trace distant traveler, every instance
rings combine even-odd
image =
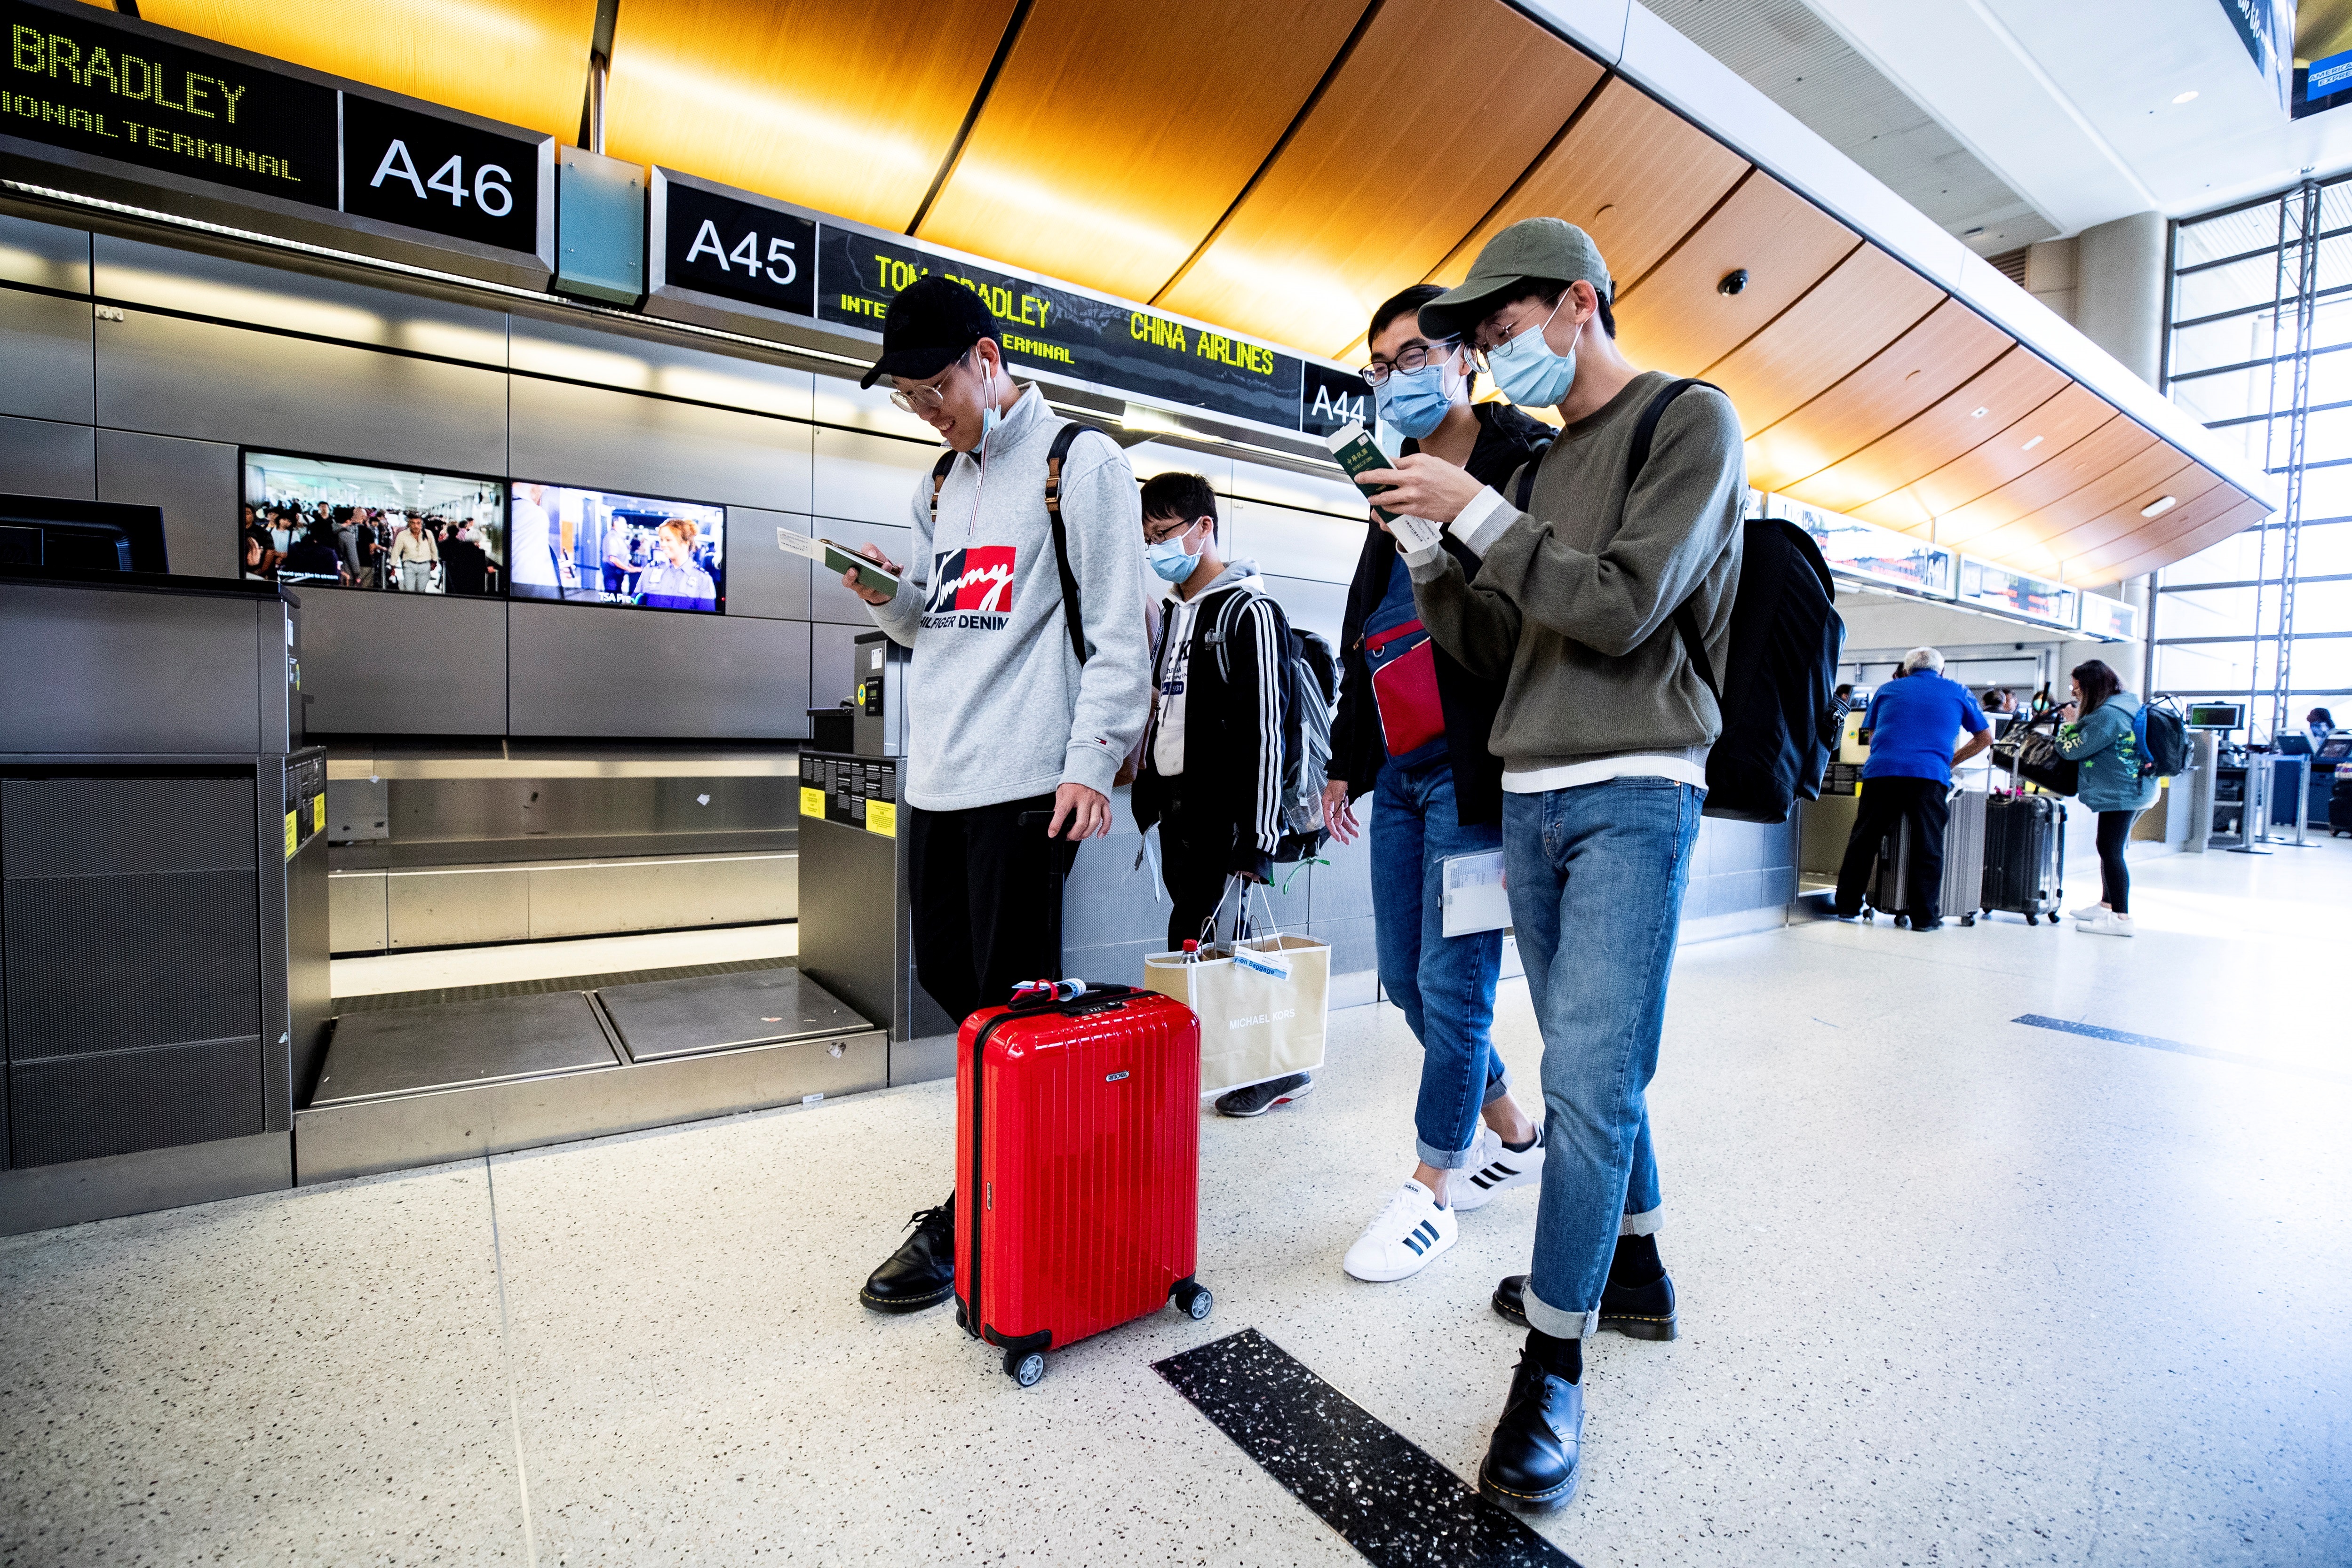
[[[2072,911],[2078,931],[2121,937],[2137,935],[2129,909],[2130,879],[2125,853],[2137,816],[2153,803],[2158,787],[2155,774],[2145,773],[2135,720],[2142,705],[2137,695],[2121,689],[2119,677],[2103,661],[2093,658],[2071,670],[2074,699],[2059,709],[2058,752],[2079,764],[2078,801],[2097,814],[2096,842],[2101,868],[2101,900]]]
[[[1545,1047],[1542,1071],[1548,1115],[1532,1272],[1497,1287],[1496,1310],[1530,1324],[1527,1346],[1478,1478],[1483,1492],[1521,1508],[1564,1505],[1578,1485],[1583,1405],[1581,1340],[1603,1324],[1654,1339],[1675,1334],[1673,1289],[1654,1245],[1663,1208],[1645,1105],[1705,791],[1706,753],[1722,731],[1721,714],[1674,621],[1686,601],[1714,668],[1726,668],[1747,491],[1739,420],[1724,394],[1629,364],[1615,344],[1611,277],[1586,234],[1555,217],[1512,224],[1484,247],[1463,284],[1420,308],[1419,325],[1432,342],[1460,336],[1480,348],[1501,392],[1522,408],[1553,405],[1565,426],[1538,464],[1527,511],[1465,469],[1424,450],[1363,478],[1395,486],[1383,508],[1444,524],[1483,563],[1474,579],[1453,553],[1436,545],[1407,556],[1419,611],[1439,645],[1470,672],[1508,682],[1488,743],[1503,762],[1503,843],[1512,917]],[[1654,405],[1660,411],[1637,491],[1631,472],[1634,430]]]
[[[522,483],[515,487],[509,542],[509,574],[510,585],[526,591],[524,596],[556,598],[562,595],[556,559],[556,516],[546,510],[546,486]]]
[[[1896,679],[1886,682],[1874,692],[1863,726],[1871,736],[1856,816],[1838,876],[1833,909],[1840,919],[1857,918],[1882,841],[1907,821],[1912,834],[1909,885],[1900,890],[1914,931],[1940,930],[1943,850],[1953,769],[1991,746],[1990,723],[1969,689],[1942,675],[1943,655],[1933,647],[1916,647],[1905,654]]]
[[[1225,563],[1216,551],[1217,501],[1208,479],[1193,472],[1159,474],[1144,484],[1140,499],[1148,565],[1174,590],[1162,609],[1152,668],[1154,693],[1142,763],[1131,797],[1139,827],[1159,826],[1161,874],[1172,905],[1167,937],[1171,951],[1187,940],[1213,941],[1215,922],[1230,885],[1267,882],[1281,833],[1282,662],[1287,656],[1287,624],[1250,561]]]
[[[2315,749],[2336,730],[2331,710],[2325,707],[2315,707],[2306,714],[2306,730]]]
[[[2013,715],[2019,710],[2014,690],[2006,687],[1988,688],[1980,700],[1980,710],[1988,715]]]
[[[347,581],[331,529],[324,520],[311,522],[299,541],[292,545],[278,569],[281,579],[289,574],[325,584],[340,584]]]
[[[404,529],[394,538],[389,559],[397,574],[399,587],[402,592],[421,593],[431,591],[432,568],[439,563],[438,549],[434,540],[425,531],[421,515],[409,513]]]
[[[1014,984],[1058,973],[1055,857],[1066,866],[1078,840],[1108,831],[1113,780],[1148,716],[1150,661],[1136,543],[1142,519],[1131,468],[1117,446],[1098,432],[1079,434],[1063,459],[1059,493],[1086,658],[1076,655],[1045,498],[1051,452],[1065,422],[1006,370],[989,311],[973,291],[935,273],[908,285],[887,307],[881,354],[861,384],[890,377],[894,401],[937,429],[953,455],[940,478],[924,474],[910,500],[911,564],[901,570],[869,545],[864,553],[903,578],[895,598],[863,585],[853,569],[841,581],[866,600],[877,626],[913,651],[908,680],[909,745],[904,777],[915,955],[920,983],[951,1019],[1006,1000]],[[877,1311],[911,1311],[944,1300],[953,1289],[953,1197],[914,1216],[914,1234],[868,1279],[861,1299]]]
[[[1458,1214],[1481,1206],[1498,1192],[1540,1179],[1542,1131],[1510,1095],[1508,1072],[1491,1047],[1490,1029],[1502,953],[1501,931],[1444,936],[1443,879],[1445,860],[1502,848],[1502,765],[1486,742],[1506,689],[1503,678],[1474,675],[1430,637],[1414,602],[1412,575],[1391,532],[1372,526],[1351,579],[1341,634],[1342,681],[1324,815],[1343,843],[1360,831],[1350,802],[1370,794],[1372,889],[1380,982],[1425,1051],[1414,1115],[1417,1167],[1343,1257],[1343,1268],[1357,1279],[1383,1282],[1409,1278],[1455,1243]],[[1501,487],[1549,441],[1549,429],[1506,402],[1472,403],[1477,371],[1460,339],[1429,340],[1416,312],[1444,291],[1423,283],[1383,302],[1370,318],[1369,369],[1383,425],[1405,437],[1404,447],[1462,467],[1479,483]],[[1451,535],[1444,547],[1471,574],[1480,558]]]
[[[710,574],[697,563],[694,554],[699,533],[695,523],[675,517],[664,521],[655,531],[656,563],[639,574],[635,586],[636,603],[646,607],[713,611],[717,608],[718,587]]]

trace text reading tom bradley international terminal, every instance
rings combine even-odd
[[[2352,482],[2330,293],[2352,157],[2336,7],[1795,0],[1316,0],[1286,7],[1084,0],[444,0],[304,9],[243,0],[0,0],[0,1363],[11,1368],[0,1556],[13,1562],[1370,1563],[2352,1563],[2352,1347],[2330,1262],[2352,1253],[2352,1076],[2335,990],[2352,874]]]

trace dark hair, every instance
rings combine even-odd
[[[1148,519],[1180,519],[1188,522],[1203,516],[1215,520],[1219,517],[1214,491],[1208,478],[1196,472],[1177,470],[1158,474],[1144,482],[1141,490],[1141,512]]]
[[[1423,283],[1411,286],[1388,299],[1373,313],[1366,339],[1368,353],[1370,342],[1381,336],[1397,319],[1409,313],[1416,315],[1415,327],[1419,331],[1418,312],[1421,307],[1440,297],[1446,290],[1439,285]],[[1471,392],[1475,395],[1477,374],[1475,364],[1472,363],[1467,374]]]
[[[1565,281],[1554,279],[1523,279],[1518,287],[1526,291],[1516,298],[1538,297],[1548,309],[1555,307],[1570,285]],[[1612,300],[1615,289],[1612,279],[1607,290],[1595,288],[1598,318],[1605,334],[1613,341],[1617,335]]]
[[[2122,689],[2120,679],[2115,671],[2102,660],[2091,659],[2074,668],[2070,673],[2082,690],[2084,701],[2083,714],[2092,712]]]
[[[2335,722],[2330,710],[2325,707],[2314,707],[2306,716],[2306,723],[2315,721],[2327,724],[2332,728]]]

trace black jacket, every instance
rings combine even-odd
[[[1397,552],[1394,537],[1368,520],[1368,535],[1349,586],[1341,636],[1342,687],[1333,729],[1329,777],[1346,780],[1351,801],[1371,792],[1387,758],[1378,711],[1372,700],[1362,643],[1365,623],[1385,595]],[[1500,821],[1502,764],[1487,745],[1506,682],[1474,677],[1441,648],[1433,648],[1455,793],[1457,820],[1464,826]],[[1541,452],[1551,437],[1551,429],[1504,402],[1486,402],[1473,406],[1481,427],[1466,469],[1483,483],[1501,490],[1516,470]],[[1443,545],[1462,563],[1465,576],[1475,577],[1480,562],[1449,531]],[[1407,442],[1405,451],[1418,450],[1417,443]]]
[[[1272,857],[1282,835],[1283,684],[1288,678],[1289,626],[1278,604],[1259,591],[1223,584],[1202,595],[1192,626],[1184,710],[1184,764],[1181,777],[1171,781],[1158,773],[1153,757],[1159,718],[1157,706],[1146,732],[1141,767],[1132,788],[1131,804],[1139,829],[1148,830],[1179,799],[1189,836],[1230,827],[1233,844],[1224,870],[1270,880]],[[1157,690],[1173,611],[1163,611],[1152,667],[1153,689]],[[1254,577],[1255,567],[1244,562],[1227,568],[1227,578]],[[1225,626],[1222,671],[1215,635]]]

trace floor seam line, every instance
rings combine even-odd
[[[492,1233],[494,1271],[499,1297],[500,1345],[525,1540],[527,1568],[536,1568],[535,1535],[528,1484],[527,1466],[520,1426],[519,1391],[516,1376],[491,1157],[487,1150],[483,1156]]]

